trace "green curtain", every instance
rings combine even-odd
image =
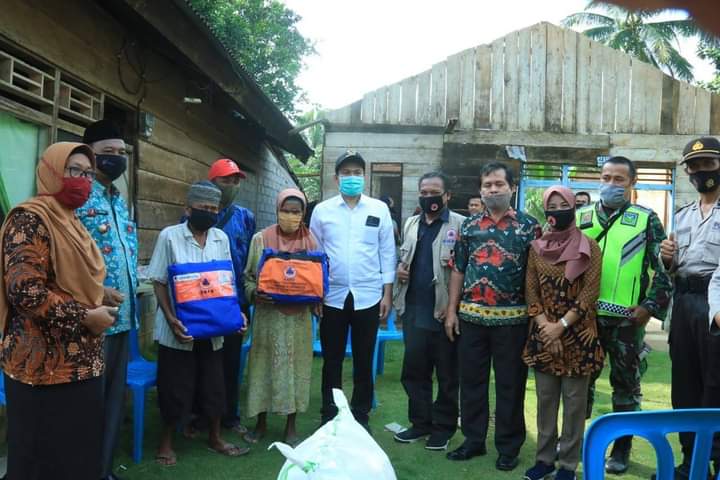
[[[0,207],[5,214],[14,206],[24,201],[35,194],[35,168],[40,154],[47,144],[47,128],[23,121],[5,112],[0,112]]]

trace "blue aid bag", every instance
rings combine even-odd
[[[197,339],[204,339],[236,333],[242,328],[244,324],[237,293],[232,263],[229,259],[208,262],[176,264],[168,267],[168,279],[177,317],[187,329],[187,335]]]

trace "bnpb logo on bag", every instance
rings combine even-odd
[[[290,265],[285,269],[284,274],[284,278],[287,280],[294,280],[297,274],[296,270]]]

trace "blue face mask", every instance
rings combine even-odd
[[[625,187],[613,185],[614,184],[602,184],[599,189],[599,193],[601,201],[604,206],[612,209],[616,209],[621,207],[625,204],[626,200],[624,196],[626,191]]]
[[[351,197],[359,196],[363,192],[364,188],[364,182],[365,180],[363,176],[339,176],[339,191],[344,195]]]

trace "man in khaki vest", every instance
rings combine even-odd
[[[448,282],[451,270],[450,262],[459,230],[465,217],[450,211],[447,206],[450,197],[448,176],[439,172],[430,172],[419,179],[419,202],[423,213],[409,218],[405,224],[394,292],[394,306],[402,319],[405,349],[401,381],[408,395],[410,428],[395,435],[395,440],[401,443],[410,443],[427,438],[425,449],[430,450],[445,450],[457,427],[459,378],[456,344],[450,341],[445,334],[443,324],[448,302]],[[433,370],[435,370],[438,383],[437,397],[433,403]]]

